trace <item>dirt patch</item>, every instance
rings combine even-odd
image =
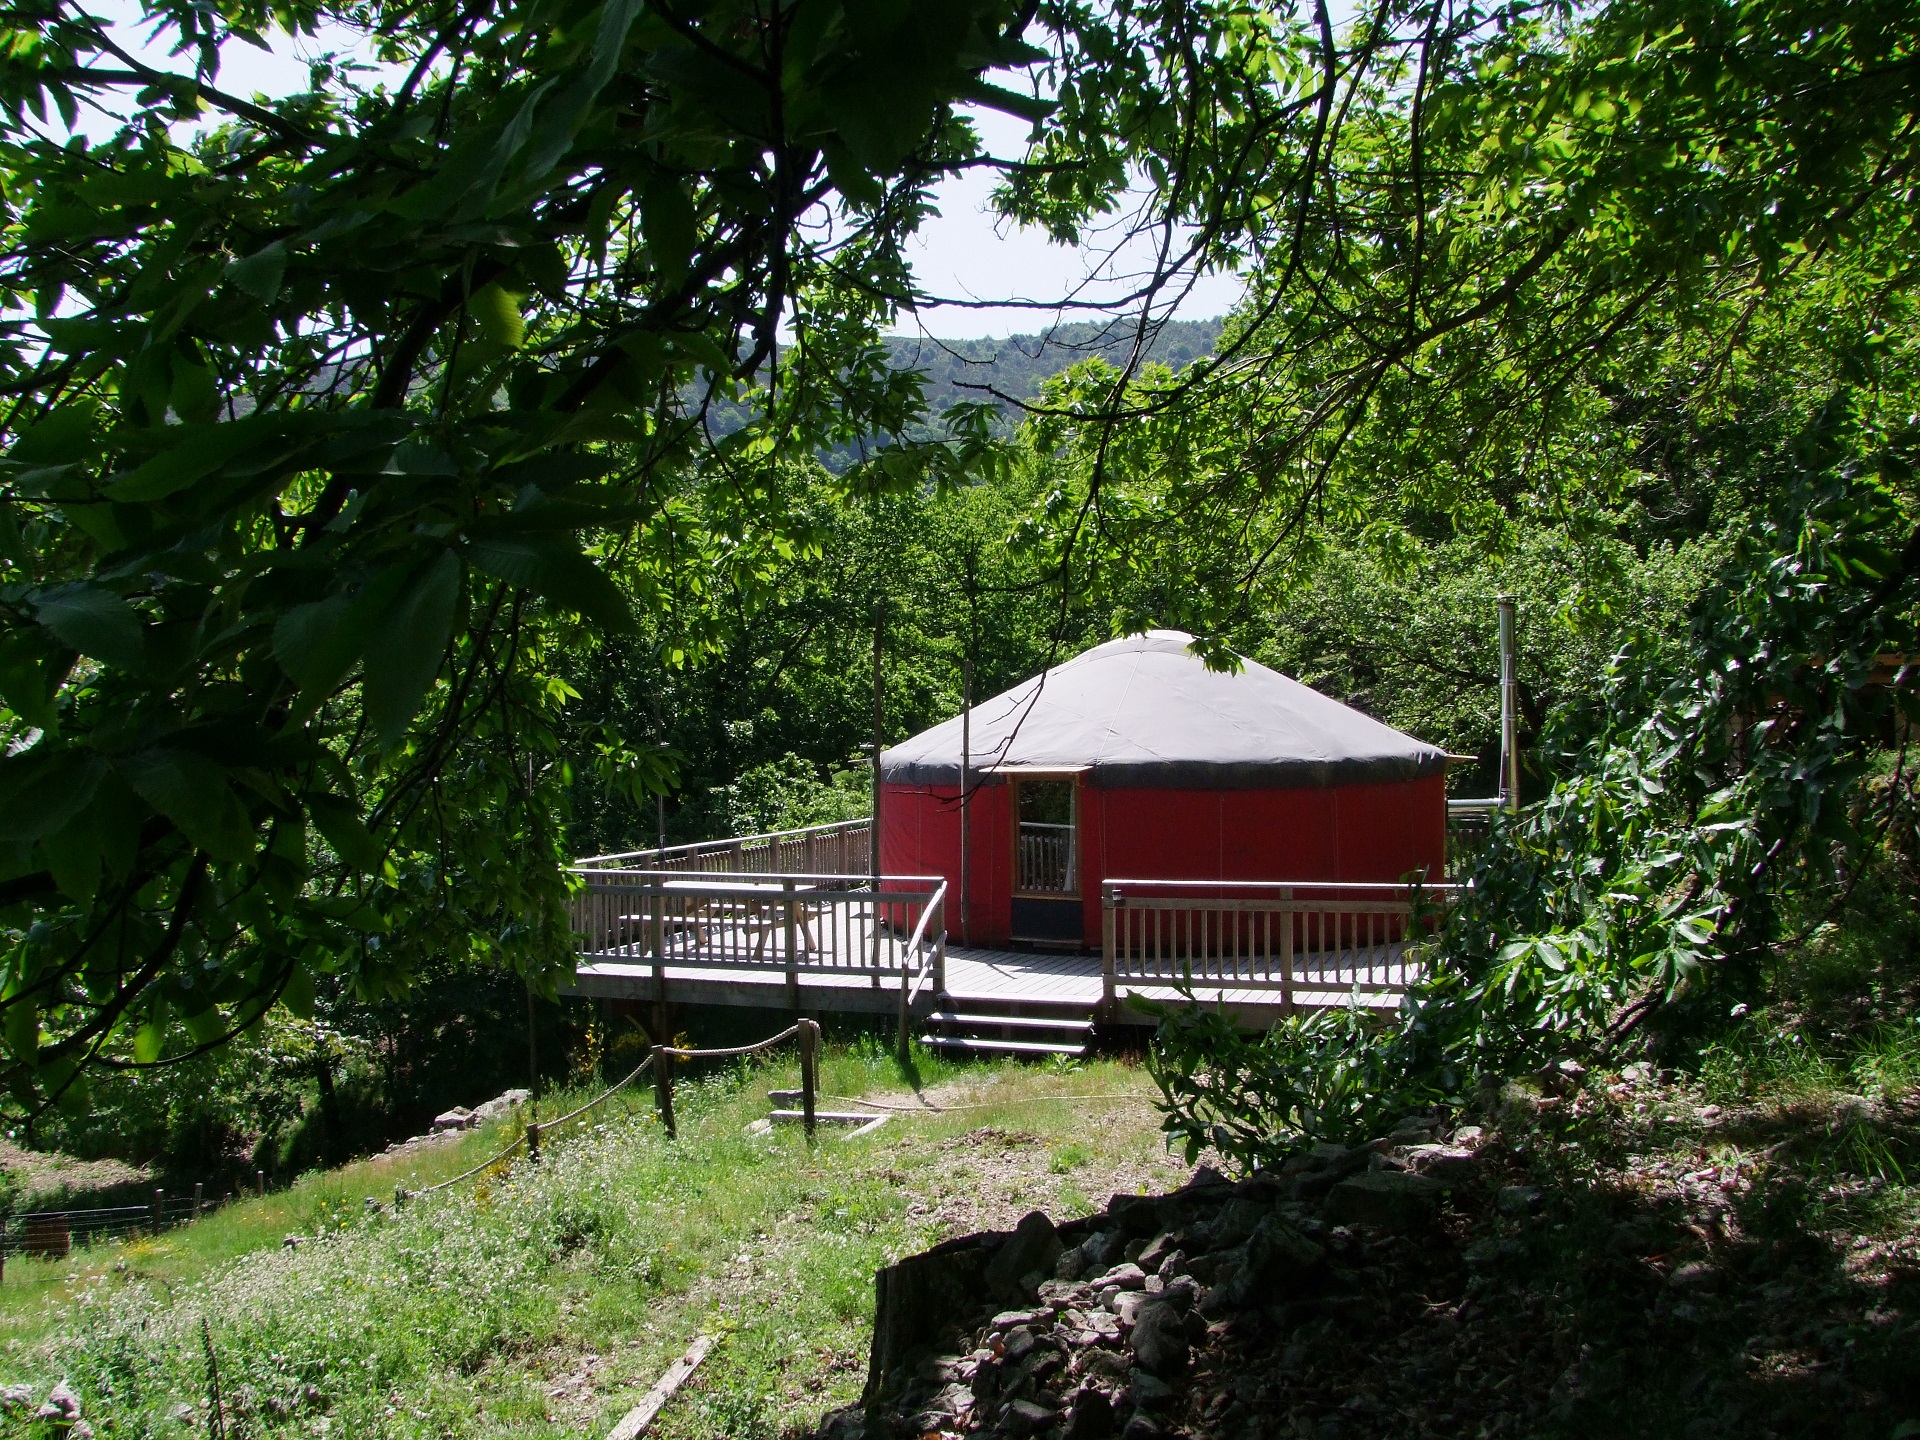
[[[150,1169],[111,1159],[85,1161],[60,1153],[27,1150],[0,1138],[0,1167],[19,1188],[18,1210],[42,1209],[74,1202],[84,1203],[107,1192],[143,1183],[151,1178]]]

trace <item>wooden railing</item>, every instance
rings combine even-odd
[[[579,867],[572,872],[581,882],[569,905],[581,964],[644,964],[653,967],[656,997],[664,996],[668,966],[784,971],[791,1005],[797,1009],[802,974],[866,978],[874,989],[891,982],[900,986],[902,1014],[925,982],[944,989],[946,880],[936,876],[883,876],[877,886],[865,877],[823,874],[712,873]]]
[[[1309,1003],[1323,1003],[1329,995],[1400,992],[1419,972],[1419,941],[1440,922],[1454,886],[1113,880],[1103,883],[1103,1007],[1110,1014],[1122,990],[1189,984],[1206,989],[1276,992],[1290,1011],[1301,993],[1309,993]]]
[[[1015,889],[1017,893],[1048,893],[1071,894],[1075,888],[1073,846],[1074,827],[1070,825],[1021,821],[1018,833],[1018,864]]]
[[[826,876],[865,876],[871,873],[871,820],[863,819],[656,849],[588,857],[577,862],[580,869],[641,870],[679,874],[732,874]]]

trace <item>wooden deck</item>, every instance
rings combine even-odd
[[[1099,955],[947,948],[943,995],[929,986],[913,1004],[916,1019],[941,1008],[987,1008],[1007,1014],[1066,1012],[1093,1017],[1102,1000],[1102,961]],[[665,1000],[677,1004],[782,1008],[792,1004],[785,971],[670,962],[665,968]],[[802,1011],[894,1014],[900,994],[895,981],[802,968],[799,973],[799,1004]],[[591,997],[656,1002],[654,967],[622,958],[583,956],[573,984],[565,993]],[[1286,1012],[1281,997],[1271,988],[1196,985],[1195,998],[1205,1004],[1222,1004],[1242,1024],[1263,1029]],[[1315,982],[1329,967],[1310,954],[1296,956],[1294,996],[1296,1008],[1322,1008],[1348,1003],[1352,990]],[[1408,975],[1396,952],[1382,947],[1361,962],[1381,978],[1382,989],[1361,992],[1361,1004],[1386,1009],[1397,1007]],[[1151,1026],[1153,1018],[1123,1003],[1128,995],[1169,1005],[1183,1000],[1173,985],[1122,981],[1116,988],[1118,1003],[1106,1023]],[[1354,958],[1349,950],[1338,963],[1343,973],[1351,973]]]

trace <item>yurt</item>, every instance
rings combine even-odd
[[[1102,884],[1107,879],[1387,882],[1443,878],[1446,833],[1445,754],[1264,666],[1244,659],[1238,672],[1211,671],[1190,648],[1191,636],[1161,629],[1104,643],[882,753],[881,860],[885,873],[941,875],[949,881],[949,935],[981,945],[1099,946]],[[967,894],[962,898],[962,768],[969,777]]]

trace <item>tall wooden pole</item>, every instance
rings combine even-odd
[[[877,886],[881,871],[881,817],[882,795],[881,758],[883,742],[884,713],[883,670],[884,600],[876,600],[874,611],[872,749],[872,789],[870,837],[870,873]]]
[[[962,749],[960,815],[961,847],[959,873],[959,901],[961,938],[963,946],[970,946],[970,808],[971,796],[970,725],[972,661],[970,654],[963,658],[962,693]]]
[[[884,599],[876,599],[874,610],[872,770],[870,836],[870,875],[875,893],[880,890],[881,876],[882,776],[881,766],[884,720],[883,665]],[[881,914],[879,904],[875,900],[872,911],[872,965],[877,977],[881,953]]]
[[[1515,643],[1515,603],[1512,595],[1502,595],[1497,598],[1501,678],[1501,787],[1508,811],[1517,812],[1520,805],[1520,767],[1517,737],[1517,685]]]

